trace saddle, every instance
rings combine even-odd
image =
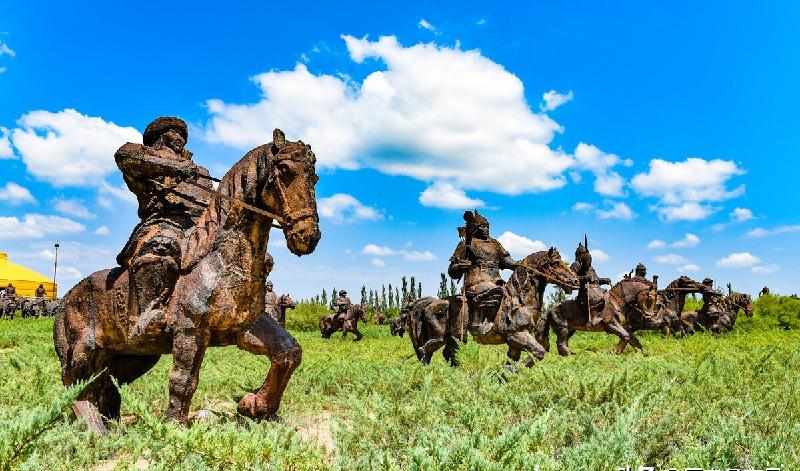
[[[497,286],[477,293],[473,292],[467,292],[467,301],[475,308],[499,308],[503,295],[502,286]]]

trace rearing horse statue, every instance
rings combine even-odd
[[[187,424],[190,403],[198,383],[200,369],[207,346],[236,345],[243,350],[270,357],[271,366],[262,386],[242,398],[238,406],[239,413],[257,419],[274,419],[289,378],[301,361],[302,351],[296,340],[274,319],[264,313],[265,283],[269,268],[266,262],[269,232],[275,221],[279,222],[290,251],[298,256],[312,253],[321,237],[314,187],[318,179],[315,170],[315,156],[308,144],[286,141],[281,131],[275,130],[273,142],[251,150],[225,175],[190,235],[182,254],[180,275],[164,311],[165,315],[143,326],[137,326],[139,311],[130,299],[128,271],[119,267],[94,273],[79,283],[66,294],[57,312],[54,327],[55,348],[61,362],[63,384],[68,385],[99,375],[81,393],[73,408],[79,419],[85,419],[90,429],[99,433],[107,433],[103,418],[117,419],[120,412],[120,396],[111,379],[115,378],[121,384],[130,383],[151,369],[163,354],[173,353],[173,365],[169,380],[169,400],[166,419]]]

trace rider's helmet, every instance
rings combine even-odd
[[[645,265],[641,263],[638,263],[635,269],[635,276],[640,277],[646,277],[646,273],[647,271]]]
[[[273,283],[271,281],[267,281],[266,283],[266,287],[268,291],[272,291],[273,289]]]
[[[339,296],[346,296],[347,294],[346,290],[340,290],[339,292]]]
[[[170,130],[175,130],[183,137],[184,141],[188,141],[188,128],[186,124],[182,119],[175,117],[160,117],[148,124],[143,135],[143,144],[149,147],[156,143],[163,134]]]

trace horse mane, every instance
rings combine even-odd
[[[734,292],[723,298],[723,300],[719,302],[726,307],[730,307],[735,304],[739,304],[741,301],[745,301],[750,297],[747,294]]]
[[[188,238],[187,247],[182,262],[182,269],[187,270],[210,252],[215,245],[229,236],[228,229],[242,222],[265,217],[250,211],[218,195],[212,195],[206,208]],[[253,149],[243,156],[222,178],[217,188],[219,193],[233,199],[257,206],[257,198],[266,184],[272,183],[268,177],[272,172],[273,161],[272,157],[271,144],[266,144]]]
[[[531,268],[540,269],[544,265],[546,265],[549,261],[549,250],[535,252],[525,257],[522,261],[523,264]]]

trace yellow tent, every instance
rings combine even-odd
[[[36,290],[41,283],[44,286],[47,298],[51,299],[55,297],[57,292],[57,285],[54,285],[51,279],[32,270],[8,261],[8,257],[6,253],[0,252],[0,289],[3,289],[11,282],[16,289],[17,296],[34,296]]]

